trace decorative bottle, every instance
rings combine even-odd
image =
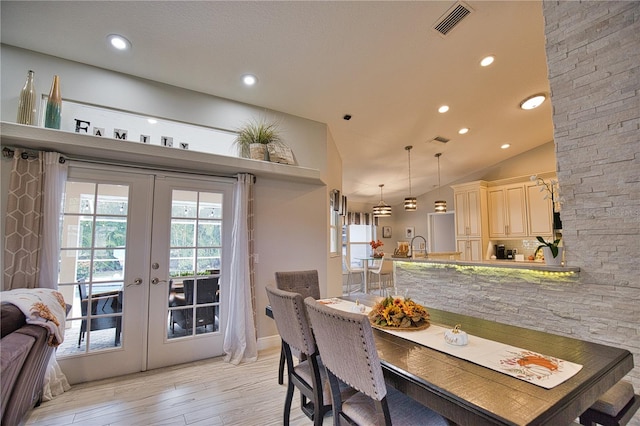
[[[29,69],[25,84],[20,93],[18,105],[17,118],[16,122],[19,124],[34,125],[36,124],[37,111],[36,96],[36,91],[34,81],[34,71]]]
[[[46,106],[45,121],[44,126],[47,128],[60,129],[61,115],[62,101],[60,93],[59,80],[59,75],[54,75],[53,81]]]

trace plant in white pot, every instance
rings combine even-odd
[[[238,134],[234,142],[238,148],[238,152],[241,157],[268,161],[268,157],[267,144],[281,141],[280,134],[277,123],[254,119],[245,124],[237,130]]]
[[[546,265],[557,266],[561,265],[562,259],[562,255],[563,247],[558,247],[561,240],[560,238],[556,239],[551,242],[546,241],[543,237],[537,235],[536,239],[542,244],[537,247],[534,256],[535,256],[541,248],[543,251],[544,258]]]

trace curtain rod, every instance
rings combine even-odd
[[[2,152],[2,156],[5,158],[13,158],[15,152],[16,151],[7,147],[3,147]],[[23,151],[20,155],[21,158],[27,160],[25,159],[32,158],[37,158],[38,156],[39,155],[35,152],[31,151]],[[60,164],[64,164],[66,162],[67,158],[61,156],[58,160]]]
[[[178,168],[163,168],[155,166],[150,166],[132,163],[120,162],[111,162],[103,160],[99,160],[82,158],[75,158],[66,156],[68,157],[60,157],[59,162],[63,165],[67,160],[72,161],[103,165],[124,167],[163,172],[170,172],[188,174],[224,178],[237,179],[237,174],[230,174],[198,173],[191,172]],[[3,147],[2,154],[4,158],[13,158],[15,151],[12,149],[7,147]],[[20,154],[22,159],[37,158],[37,153],[32,151],[24,151]],[[257,179],[255,174],[244,172],[252,176],[253,183],[256,183]]]

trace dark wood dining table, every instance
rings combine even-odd
[[[574,376],[553,388],[547,389],[419,344],[374,328],[376,345],[387,383],[459,425],[569,425],[611,387],[626,375],[633,367],[633,356],[628,350],[482,319],[427,307],[432,323],[452,328],[459,323],[471,338],[476,336],[580,364],[584,367]],[[342,297],[347,300],[356,301],[372,307],[380,298],[368,295]],[[271,314],[268,306],[267,315]]]

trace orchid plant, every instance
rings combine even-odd
[[[559,184],[557,180],[552,179],[548,182],[541,178],[536,175],[533,175],[529,177],[531,181],[536,183],[537,186],[540,186],[540,192],[546,192],[544,199],[551,199],[554,212],[560,212],[560,207]]]

